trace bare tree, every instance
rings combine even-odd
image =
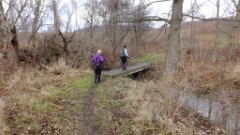
[[[10,31],[11,31],[11,37],[12,35],[11,43],[14,49],[16,60],[16,61],[18,65],[20,61],[19,60],[19,45],[18,41],[17,34],[16,26],[14,24],[13,26]]]
[[[34,14],[34,16],[32,26],[32,31],[28,41],[28,44],[30,44],[30,42],[33,47],[36,46],[36,35],[39,28],[39,22],[41,15],[41,10],[42,0],[35,0],[36,5],[35,3]]]
[[[41,14],[40,9],[41,11],[41,8],[42,0],[35,0],[36,5],[34,9],[34,16],[32,26],[32,30],[28,43],[29,45],[30,43],[34,46],[36,46],[36,34],[38,30],[39,26],[39,21]]]
[[[58,12],[58,8],[59,0],[52,0],[52,8],[54,19],[54,28],[56,33],[58,33],[58,32],[60,29],[60,24],[61,26],[60,21],[61,23],[60,18]]]
[[[7,47],[4,48],[8,48],[9,44],[11,44],[13,46],[15,54],[16,60],[17,65],[19,62],[19,45],[17,37],[17,30],[15,24],[20,17],[20,15],[25,6],[25,2],[20,9],[21,9],[18,13],[16,18],[15,20],[14,18],[12,23],[7,22],[6,17],[5,15],[4,17],[4,12],[2,0],[0,0],[0,24],[2,24],[6,33],[6,35],[4,36],[7,40]]]
[[[95,0],[90,0],[85,3],[85,7],[87,15],[85,19],[86,23],[87,21],[87,25],[89,28],[88,27],[90,34],[90,38],[93,39],[93,35],[94,31],[93,27],[95,23],[95,20],[97,17],[96,11],[97,7],[97,1]]]
[[[135,19],[139,21],[134,21],[133,25],[134,27],[134,31],[136,43],[136,45],[140,46],[143,45],[144,40],[143,42],[142,38],[144,35],[144,31],[145,33],[146,29],[149,25],[147,24],[150,24],[146,21],[144,21],[144,18],[146,18],[148,13],[146,8],[148,8],[144,5],[144,1],[141,1],[137,7],[136,11],[134,13]]]
[[[183,0],[173,0],[172,9],[172,13],[170,23],[170,31],[168,37],[168,47],[167,52],[166,65],[165,69],[167,74],[174,74],[176,70],[177,63],[178,53],[180,42],[180,37],[181,27],[183,12],[182,14]]]
[[[219,39],[218,41],[219,37],[219,29],[218,31],[219,27],[220,19],[219,21],[220,17],[220,0],[216,0],[216,11],[217,9],[216,19],[218,20],[216,25],[215,40],[214,45],[213,60],[215,62],[217,58],[217,46]]]
[[[100,22],[104,25],[106,36],[105,41],[106,39],[111,48],[111,52],[115,52],[118,46],[122,44],[126,36],[130,31],[129,23],[119,21],[126,15],[130,9],[131,5],[131,1],[125,0],[103,0],[99,2],[98,6],[97,13],[101,18],[102,22]]]
[[[65,10],[67,15],[67,19],[65,31],[66,33],[73,30],[71,29],[72,27],[71,24],[72,26],[71,22],[72,24],[72,19],[74,12],[72,9],[73,9],[72,7],[71,9],[66,7]]]
[[[193,21],[195,21],[193,16],[194,16],[198,8],[197,3],[197,1],[195,0],[193,1],[191,1],[191,7],[192,5],[191,9],[192,7],[191,13],[192,17],[191,18],[191,37],[190,42],[191,46],[191,50],[194,50],[195,34],[195,22]]]
[[[59,18],[58,4],[61,2],[58,0],[53,0],[52,3],[52,9],[54,17],[54,24],[55,32],[62,38],[63,44],[63,49],[66,56],[68,56],[69,55],[68,48],[69,43],[72,41],[74,36],[75,36],[75,31],[68,40],[67,38],[66,38],[63,33],[61,29],[61,21],[62,23],[60,16]],[[72,16],[72,11],[71,13],[68,17],[69,21],[67,21],[67,25],[66,29],[67,27],[66,31],[66,33],[68,29],[68,25],[70,25],[70,21]]]

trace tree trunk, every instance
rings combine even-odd
[[[5,28],[5,32],[7,33],[6,37],[3,38],[7,38],[7,42],[8,42],[6,47],[4,48],[9,48],[7,47],[10,43],[13,46],[15,54],[16,63],[18,64],[19,62],[19,45],[17,37],[17,31],[14,23],[12,26],[12,28],[11,28],[9,23],[6,22],[4,15],[4,11],[2,3],[2,0],[0,0],[0,24]]]
[[[91,3],[91,11],[90,20],[91,18],[90,23],[90,38],[93,39],[93,32],[94,18],[94,1],[92,0]]]
[[[219,44],[219,32],[218,28],[219,30],[219,25],[220,21],[218,20],[216,26],[215,39],[213,51],[214,50],[213,54],[214,52],[213,57],[213,62],[216,62],[217,58],[217,44]],[[217,2],[216,9],[217,7],[217,17],[216,15],[217,19],[221,19],[220,18],[220,0],[215,1]]]
[[[4,42],[8,42],[7,38],[8,37],[6,36],[10,34],[6,33],[8,29],[8,27],[5,20],[4,11],[2,3],[2,0],[0,0],[0,22],[1,30],[0,28],[1,32],[1,41],[2,45],[0,45],[0,46],[4,48],[0,48],[1,52],[2,53],[6,53],[7,51],[8,45],[9,44]]]
[[[11,38],[11,43],[14,49],[16,59],[16,63],[19,64],[20,60],[19,62],[19,45],[17,37],[17,31],[15,26],[15,24],[11,30],[12,40]]]
[[[170,22],[170,31],[168,37],[168,48],[167,52],[166,65],[165,69],[167,74],[174,74],[176,70],[177,60],[178,56],[178,52],[180,43],[180,34],[181,30],[182,14],[183,0],[173,0],[172,10],[172,14]]]
[[[54,28],[56,33],[58,33],[58,32],[60,29],[60,21],[58,11],[58,4],[56,0],[53,0],[52,3],[52,7],[54,18]]]
[[[32,30],[28,43],[29,44],[33,45],[35,48],[36,44],[36,34],[38,30],[39,27],[38,26],[40,15],[41,13],[40,12],[41,2],[43,1],[39,0],[35,0],[36,5],[34,11],[34,17],[32,26]]]
[[[192,11],[191,15],[192,13],[191,21],[191,37],[190,42],[191,48],[190,48],[192,52],[194,51],[195,47],[195,38],[196,34],[195,31],[196,33],[195,29],[195,25],[194,14],[195,16],[194,12],[195,14],[194,10],[195,12],[196,0],[194,0],[194,4],[191,0],[191,4],[192,8],[191,6],[192,10]],[[191,57],[193,60],[193,53],[191,53]]]

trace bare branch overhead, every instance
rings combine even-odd
[[[219,21],[219,20],[222,20],[222,21],[234,21],[233,19],[230,18],[220,18],[218,19],[218,18],[204,18],[204,17],[197,17],[197,16],[193,16],[188,14],[183,14],[183,16],[187,17],[194,18],[194,19],[202,20],[202,21]],[[236,20],[235,21],[236,21]]]
[[[145,7],[147,7],[151,5],[156,3],[169,1],[171,0],[156,0],[158,1],[154,1],[145,5]]]
[[[127,22],[125,23],[130,22],[128,23],[132,22],[134,23],[137,22],[147,22],[156,21],[160,21],[169,22],[169,20],[164,18],[162,18],[158,16],[146,16],[148,17],[140,18],[124,18],[123,20],[119,20],[115,23],[122,22]]]

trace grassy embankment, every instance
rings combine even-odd
[[[78,134],[84,131],[83,118],[83,108],[84,98],[88,91],[93,85],[91,75],[81,75],[80,79],[76,79],[67,83],[62,83],[66,80],[55,80],[51,74],[43,76],[41,84],[44,85],[40,92],[20,94],[4,98],[6,104],[5,105],[3,111],[5,116],[3,119],[5,123],[1,124],[3,129],[2,133],[10,134],[14,133],[25,134]],[[102,134],[127,134],[131,133],[136,134],[168,134],[172,133],[171,128],[171,124],[168,120],[163,122],[163,118],[160,115],[162,110],[167,110],[163,106],[169,103],[172,104],[172,102],[162,100],[161,96],[162,92],[157,90],[159,86],[152,82],[142,83],[126,78],[118,78],[116,79],[105,79],[105,82],[97,87],[95,96],[93,100],[93,121],[99,128],[99,132]],[[164,54],[155,54],[141,58],[136,61],[143,62],[152,62],[163,58]],[[155,103],[152,103],[151,99],[156,99]],[[54,85],[49,85],[51,81]],[[36,72],[33,76],[37,77]],[[157,109],[160,112],[156,112]],[[67,79],[63,77],[62,79]]]
[[[13,75],[15,79],[8,83],[8,90],[15,89],[25,89],[26,92],[18,91],[9,96],[3,98],[2,102],[1,111],[2,115],[1,130],[0,134],[10,134],[14,133],[25,134],[41,134],[52,133],[71,134],[75,132],[80,132],[75,128],[84,128],[81,121],[82,117],[84,97],[87,92],[93,85],[92,77],[88,74],[86,75],[82,74],[77,76],[81,76],[80,79],[75,79],[78,78],[73,73],[67,77],[63,75],[57,75],[54,73],[61,74],[66,74],[70,73],[64,70],[70,70],[68,69],[60,69],[64,66],[58,64],[53,67],[46,73],[40,73],[39,71],[35,71],[29,72],[26,77],[22,74],[27,74],[20,71]],[[155,59],[159,55],[153,55],[152,59],[148,56],[139,60],[142,62],[145,60],[149,61]],[[109,91],[104,89],[100,89],[99,91],[103,90],[102,94],[96,94],[104,96]],[[104,102],[107,102],[108,97],[103,98],[98,96],[97,99],[105,99]],[[106,81],[110,84],[112,84],[111,79]],[[111,105],[116,106],[114,103]],[[34,92],[27,92],[32,91]]]
[[[151,84],[144,84],[140,82],[135,81],[128,78],[117,78],[113,80],[108,78],[102,85],[100,85],[96,91],[96,96],[94,102],[96,106],[93,113],[96,121],[100,127],[100,132],[103,134],[121,134],[125,135],[130,134],[144,134],[163,133],[163,134],[167,133],[167,128],[160,128],[153,124],[151,125],[146,117],[149,115],[147,109],[146,111],[142,110],[141,106],[144,100],[141,94],[146,89],[151,89]],[[151,62],[151,63],[155,62],[160,61],[164,58],[165,54],[152,54],[136,59],[135,62]],[[139,113],[140,110],[140,115]]]
[[[148,62],[153,63],[158,61],[162,61],[165,57],[165,53],[161,53],[157,54],[149,54],[143,57],[138,58],[137,57],[136,62]]]
[[[10,93],[5,96],[1,97],[0,112],[1,119],[0,124],[0,134],[4,134],[8,135],[13,134],[37,134],[77,134],[82,126],[81,119],[82,121],[82,114],[83,109],[84,97],[90,88],[93,84],[92,75],[80,71],[76,69],[72,69],[66,66],[64,61],[60,60],[59,62],[47,67],[47,71],[40,71],[32,69],[20,69],[11,75],[8,80],[0,80],[7,85],[4,89],[5,93]]]
[[[212,125],[207,120],[197,113],[188,109],[184,108],[182,104],[177,102],[176,101],[174,95],[176,94],[171,90],[180,89],[186,86],[182,86],[185,80],[183,79],[178,82],[179,80],[173,80],[166,78],[160,78],[159,80],[139,82],[126,78],[117,78],[113,80],[108,79],[101,85],[96,90],[96,96],[94,101],[95,105],[94,113],[95,121],[100,125],[99,127],[102,134],[159,134],[163,135],[178,134],[207,134],[207,132],[213,135],[218,134],[224,134],[222,131],[216,128]],[[164,54],[157,54],[155,55],[150,55],[135,61],[144,62],[151,62],[164,57]]]
[[[185,121],[176,116],[180,115],[178,103],[171,99],[171,94],[166,92],[169,88],[167,80],[160,80],[156,82],[148,81],[144,83],[135,81],[127,78],[117,78],[115,79],[105,78],[105,81],[95,88],[95,95],[93,99],[93,119],[94,125],[97,125],[97,129],[99,133],[103,134],[169,134],[182,133],[184,134],[196,132],[194,125],[189,124],[187,129],[183,122]],[[1,112],[3,113],[3,120],[0,125],[2,130],[0,134],[10,134],[14,133],[23,134],[81,134],[81,131],[84,131],[83,113],[85,96],[90,89],[94,86],[91,74],[82,73],[81,75],[73,77],[72,81],[61,81],[61,79],[67,79],[59,77],[58,83],[51,85],[50,81],[46,78],[52,76],[46,75],[44,77],[46,83],[47,79],[49,82],[42,87],[40,91],[31,93],[19,94],[12,96],[4,97],[4,107]],[[164,57],[164,54],[156,54],[150,55],[135,61],[143,62],[146,61],[151,62]],[[173,123],[176,118],[181,122],[177,123]]]
[[[82,79],[74,81],[70,83],[57,86],[48,86],[38,93],[28,93],[7,97],[5,99],[4,114],[4,118],[5,123],[1,129],[3,129],[2,133],[11,134],[15,133],[20,134],[72,134],[77,132],[76,128],[82,127],[81,119],[81,115],[83,104],[83,98],[92,84],[91,75],[85,75]]]

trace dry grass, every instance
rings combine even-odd
[[[92,80],[91,81],[90,76],[84,84],[78,84],[81,86],[75,86],[77,82],[68,87],[63,87],[67,84],[82,77],[84,73],[66,66],[65,61],[62,59],[57,62],[46,68],[48,70],[44,71],[35,70],[31,68],[19,68],[13,73],[7,77],[2,77],[5,78],[1,81],[7,85],[4,88],[5,93],[8,93],[5,96],[0,98],[0,134],[12,134],[16,133],[23,134],[31,134],[42,133],[52,132],[53,133],[59,134],[64,131],[64,133],[70,131],[69,127],[73,128],[65,117],[73,118],[67,113],[72,113],[77,110],[73,104],[82,104],[82,97],[84,94],[85,88],[81,88],[86,85],[90,86],[89,84]],[[75,100],[79,98],[81,97],[79,100]],[[77,108],[80,105],[76,105]]]
[[[178,67],[177,74],[178,78],[185,79],[187,80],[187,84],[183,84],[186,85],[190,85],[192,91],[203,94],[207,94],[216,92],[218,93],[231,87],[235,85],[233,84],[236,83],[240,81],[240,77],[238,73],[239,64],[232,64],[228,63],[226,68],[226,64],[209,62],[210,61],[192,61],[182,64]]]
[[[144,84],[140,83],[133,83],[131,88],[128,93],[127,100],[131,102],[133,107],[135,110],[136,116],[133,120],[137,123],[144,123],[142,124],[134,125],[133,129],[134,129],[137,134],[142,132],[146,125],[153,129],[148,129],[154,134],[200,134],[204,133],[209,132],[214,135],[219,133],[221,133],[211,127],[215,127],[209,123],[205,118],[189,110],[184,110],[185,106],[178,101],[176,101],[176,95],[180,90],[180,95],[184,93],[188,90],[187,83],[184,79],[180,81],[175,78],[166,78],[164,77],[160,80],[155,82],[149,81],[151,82],[145,82]]]
[[[147,77],[151,79],[142,83],[131,83],[132,87],[129,91],[127,100],[132,102],[133,108],[136,108],[135,112],[137,115],[134,120],[138,123],[143,123],[143,125],[140,124],[135,126],[134,128],[138,134],[142,131],[139,130],[143,129],[146,124],[151,127],[156,127],[162,132],[159,134],[167,134],[165,133],[174,134],[203,134],[207,132],[214,134],[225,134],[224,132],[210,124],[208,120],[193,111],[187,111],[183,109],[185,105],[182,104],[176,101],[176,95],[180,96],[189,93],[198,93],[196,94],[207,97],[211,100],[219,101],[224,104],[228,106],[232,106],[233,104],[240,103],[238,97],[233,95],[239,95],[239,84],[240,78],[238,74],[239,66],[235,64],[229,64],[226,69],[225,64],[208,62],[209,61],[185,61],[183,62],[179,62],[179,65],[176,76],[172,78],[163,76],[159,69],[155,69],[152,74],[157,78]],[[155,129],[151,129],[157,134],[159,131]],[[225,95],[220,97],[219,95]]]
[[[138,82],[127,80],[115,80],[112,84],[112,80],[107,87],[102,89],[102,94],[105,94],[105,88],[112,90],[123,91],[127,93],[124,102],[131,106],[125,110],[129,111],[134,122],[131,126],[134,133],[139,134],[206,134],[210,134],[214,135],[221,132],[219,130],[210,128],[214,125],[209,124],[207,120],[200,116],[192,110],[188,110],[180,103],[176,101],[176,91],[180,96],[186,93],[194,92],[200,95],[211,97],[213,99],[219,100],[218,94],[222,94],[222,102],[228,105],[239,105],[239,93],[240,82],[238,58],[239,54],[239,47],[234,45],[233,58],[229,59],[227,35],[221,34],[221,39],[217,49],[217,58],[216,62],[212,62],[214,41],[214,35],[211,22],[209,22],[200,27],[196,27],[194,50],[188,55],[182,54],[182,60],[178,62],[177,76],[171,78],[163,76],[162,69],[158,69],[158,67],[164,68],[162,65],[156,64],[158,66],[149,78],[151,81]],[[44,88],[49,85],[56,86],[60,86],[77,78],[82,74],[79,70],[68,68],[64,59],[60,59],[57,63],[54,63],[46,67],[47,71],[38,71],[32,68],[17,68],[6,62],[2,62],[0,66],[0,97],[3,95],[12,95],[17,97],[16,103],[25,104],[20,110],[32,108],[36,107],[41,109],[51,109],[57,107],[51,104],[49,108],[49,104],[39,105],[38,101],[27,94],[40,93],[45,96],[53,94],[48,90]],[[163,44],[166,44],[166,35],[154,36],[158,32],[153,30],[153,33],[149,32],[147,37],[145,38],[146,42],[145,46],[135,46],[131,44],[127,44],[129,49],[129,54],[133,59],[139,56],[144,56],[150,53],[160,52],[164,49]],[[107,58],[105,65],[107,69],[119,66],[119,51],[121,47],[120,45],[115,52],[111,52],[109,48],[96,46],[97,42],[93,41],[86,41],[87,46],[85,50],[93,51],[93,49],[103,49],[104,54]],[[190,27],[185,27],[182,32],[182,48],[190,49]],[[9,112],[13,112],[20,108],[15,104],[7,103],[0,99],[0,116],[3,116],[3,108],[10,105],[16,107],[14,111],[10,109]],[[112,107],[121,106],[119,99],[111,105]],[[0,129],[7,130],[4,122],[0,122]],[[89,61],[85,59],[84,64],[86,68]],[[106,116],[106,119],[114,120],[114,117]],[[130,124],[126,122],[118,127]],[[56,90],[58,95],[63,91]],[[32,106],[32,104],[37,104],[37,106]],[[3,117],[0,117],[0,121],[2,121]],[[31,117],[25,121],[28,122]],[[55,101],[58,103],[58,99]]]
[[[107,88],[117,89],[120,91],[127,91],[127,95],[125,101],[130,104],[130,114],[134,112],[133,119],[134,123],[131,127],[134,133],[139,134],[143,133],[148,134],[201,134],[209,132],[214,135],[217,129],[207,128],[211,127],[204,119],[193,112],[183,109],[183,105],[175,100],[176,90],[184,93],[192,89],[197,90],[198,87],[213,88],[219,88],[223,82],[219,78],[226,80],[230,78],[239,78],[233,71],[237,71],[238,67],[225,69],[220,65],[202,62],[189,64],[187,65],[182,64],[178,70],[178,77],[174,78],[167,78],[155,72],[155,76],[161,76],[157,80],[141,82],[128,81],[116,80],[114,84],[111,82]],[[42,72],[28,69],[28,71],[20,69],[10,76],[6,89],[10,91],[16,95],[21,96],[17,102],[21,104],[30,103],[25,106],[27,108],[33,108],[32,104],[37,104],[37,107],[44,109],[48,109],[49,105],[50,104],[38,105],[38,101],[36,101],[34,97],[31,98],[23,93],[27,91],[36,92],[41,92],[44,96],[52,95],[43,88],[49,84],[52,85],[59,86],[74,79],[81,74],[78,70],[71,69],[66,66],[64,60],[61,60],[51,66],[47,67],[47,71]],[[189,86],[189,82],[193,82],[193,87]],[[119,106],[119,103],[114,103],[113,106]],[[102,94],[105,94],[106,90],[102,90]],[[50,105],[50,106],[54,108],[59,106]],[[5,125],[2,122],[0,126]],[[39,127],[30,127],[36,129]],[[218,79],[216,82],[212,81]]]
[[[3,121],[4,121],[3,114],[4,114],[4,110],[3,110],[5,106],[6,102],[5,104],[5,101],[0,98],[0,115],[1,113],[0,118],[0,127],[1,131],[0,129],[0,134],[4,134],[4,131],[8,130],[6,129],[7,127]]]
[[[51,73],[55,74],[56,75],[64,74],[64,72],[70,69],[66,64],[66,61],[62,58],[60,58],[57,63],[54,63],[46,67],[48,68],[45,69]]]
[[[67,66],[65,61],[63,60],[65,59],[61,59],[56,63],[54,63],[49,66],[46,67],[47,71],[40,71],[30,67],[26,68],[27,67],[21,67],[17,69],[11,74],[9,73],[8,77],[3,77],[5,75],[2,75],[2,82],[5,86],[3,89],[7,92],[12,94],[16,93],[27,92],[39,91],[43,87],[47,85],[61,85],[62,83],[66,83],[81,75],[83,73],[75,69],[73,69]]]

